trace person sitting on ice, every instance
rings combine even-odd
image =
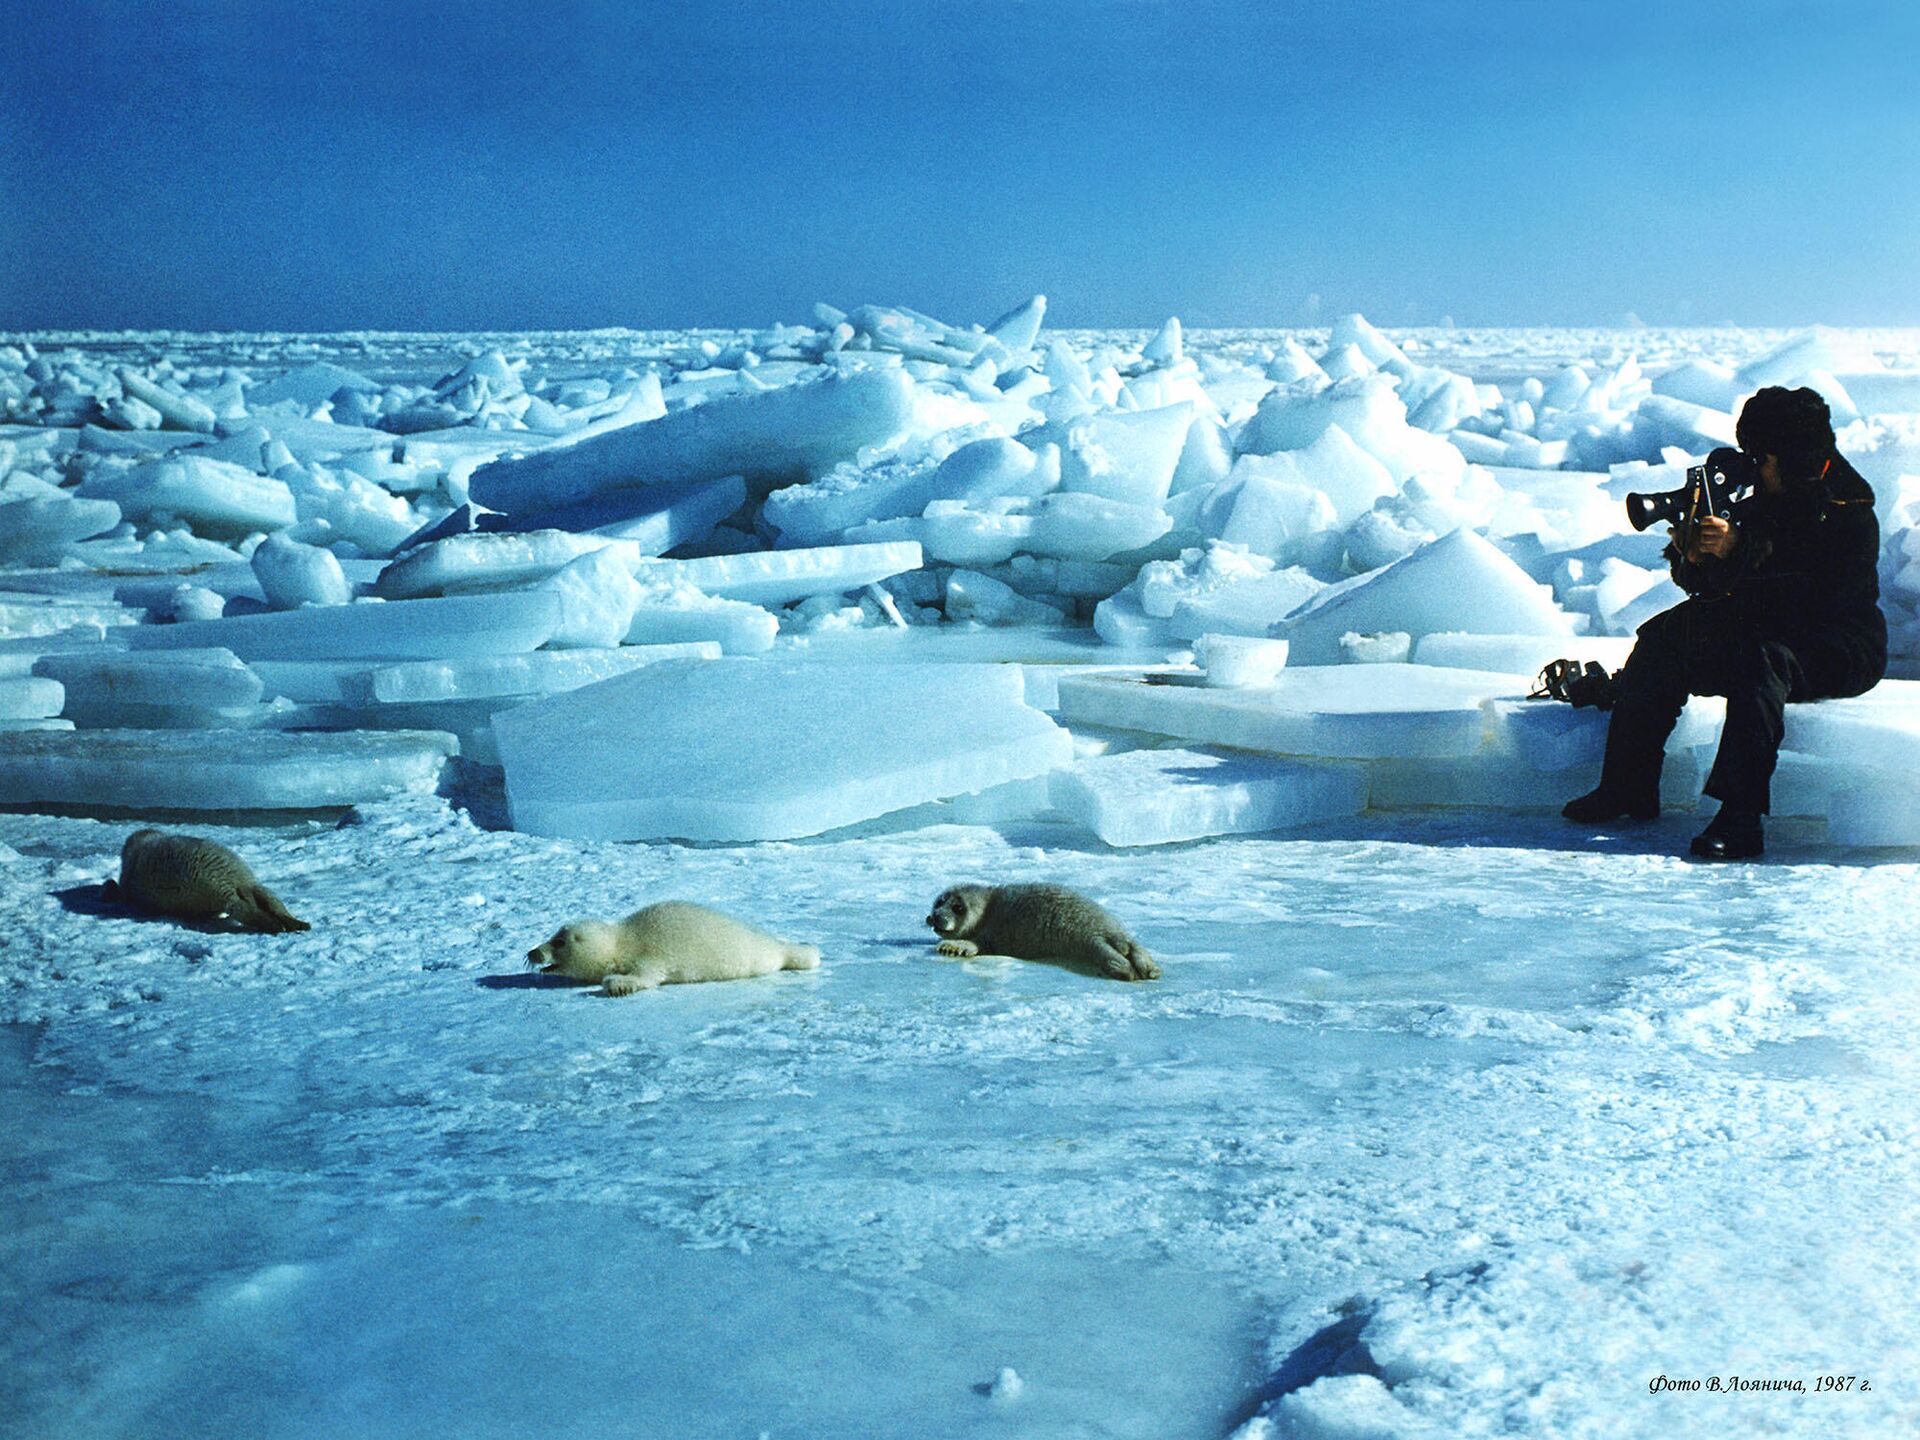
[[[1870,486],[1837,451],[1827,403],[1811,388],[1768,387],[1751,396],[1740,413],[1735,437],[1758,479],[1752,495],[1731,505],[1730,518],[1704,517],[1686,555],[1670,542],[1665,556],[1688,599],[1641,625],[1632,653],[1616,680],[1600,785],[1562,808],[1566,817],[1586,824],[1657,817],[1663,748],[1689,695],[1725,695],[1726,716],[1718,753],[1703,791],[1721,802],[1720,811],[1691,845],[1693,855],[1715,861],[1759,857],[1771,780],[1784,734],[1786,704],[1862,694],[1882,678],[1887,664],[1887,626],[1878,604],[1879,533]]]

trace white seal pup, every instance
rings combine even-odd
[[[263,933],[307,932],[311,925],[295,917],[234,852],[208,839],[150,829],[136,830],[123,844],[120,879],[103,884],[102,898],[153,913],[200,923],[226,922],[237,929]]]
[[[1095,902],[1065,887],[1049,884],[993,886],[967,884],[948,888],[936,899],[926,922],[942,938],[937,948],[939,954],[968,958],[984,953],[1036,960],[1058,960],[1091,966],[1110,977],[1123,980],[1158,979],[1161,970],[1148,951],[1129,936],[1123,926]]]
[[[650,905],[615,923],[584,919],[563,925],[550,939],[527,953],[527,964],[553,974],[602,985],[608,995],[622,996],[668,984],[752,978],[785,970],[817,969],[821,954],[815,946],[789,943],[714,910],[689,902],[669,901]]]

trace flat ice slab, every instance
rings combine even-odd
[[[229,462],[188,455],[160,459],[124,472],[102,472],[89,477],[75,492],[79,498],[116,502],[126,519],[141,520],[167,515],[191,522],[199,533],[221,536],[243,536],[252,531],[273,531],[293,525],[297,517],[293,493],[282,480],[258,475]]]
[[[1920,774],[1920,681],[1884,680],[1863,696],[1788,706],[1786,711],[1784,749],[1836,762],[1860,761],[1870,755],[1873,766]]]
[[[709,596],[767,606],[780,606],[816,595],[843,593],[922,566],[923,554],[919,543],[894,541],[736,554],[687,560],[637,560],[632,569],[642,582],[654,576],[687,581]]]
[[[1330,758],[1457,757],[1475,754],[1487,739],[1486,700],[1519,697],[1523,685],[1512,675],[1397,664],[1288,668],[1270,686],[1231,690],[1205,687],[1186,677],[1153,676],[1135,680],[1083,675],[1060,680],[1061,719],[1145,732],[1257,752]]]
[[[441,661],[418,661],[372,668],[366,675],[366,699],[381,703],[448,701],[508,696],[536,696],[564,692],[664,661],[678,659],[718,659],[722,648],[714,641],[673,644],[622,646],[610,649],[580,649],[515,655],[481,656]]]
[[[35,720],[52,718],[61,715],[66,693],[58,680],[49,677],[11,676],[0,677],[0,720]]]
[[[273,731],[94,730],[0,733],[0,804],[64,804],[141,810],[233,810],[326,808],[362,803],[410,792],[431,792],[457,745],[452,735],[415,731],[339,734]]]
[[[1089,759],[1049,777],[1049,796],[1052,806],[1079,821],[1110,846],[1122,847],[1187,841],[1213,836],[1278,830],[1358,814],[1368,803],[1367,767],[1355,763],[1290,761],[1214,750],[1144,749]]]
[[[522,592],[398,601],[379,601],[141,627],[130,632],[129,643],[133,649],[223,648],[246,660],[286,661],[342,658],[429,659],[533,651],[552,637],[561,620],[561,601],[550,592]]]
[[[91,650],[42,656],[34,666],[36,673],[64,684],[70,698],[92,702],[114,702],[176,707],[220,707],[252,705],[263,697],[263,681],[230,651],[215,648],[154,651],[125,651],[100,647]]]
[[[818,665],[802,661],[725,659],[706,662],[669,662],[500,714],[494,722],[513,825],[523,831],[578,839],[748,841],[811,835],[922,803],[1044,774],[1072,760],[1069,735],[1023,700],[1023,677],[1012,666]]]

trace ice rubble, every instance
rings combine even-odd
[[[1650,363],[1597,335],[1495,384],[1474,375],[1474,336],[1388,335],[1354,315],[1313,336],[1184,331],[1176,320],[1135,337],[1047,333],[1039,296],[986,325],[957,325],[897,306],[816,307],[809,321],[734,336],[592,337],[544,374],[540,343],[467,347],[426,384],[417,354],[389,368],[374,345],[222,353],[169,336],[95,351],[0,340],[0,636],[29,645],[0,677],[0,728],[45,730],[449,730],[475,762],[499,763],[495,717],[592,684],[566,705],[610,704],[622,684],[701,710],[699,667],[650,668],[664,654],[768,656],[708,723],[770,733],[789,655],[842,666],[958,658],[938,637],[983,626],[1036,634],[1090,624],[1110,659],[1024,666],[1025,694],[1152,757],[1170,738],[1270,752],[1259,787],[1234,768],[1112,755],[1060,762],[1051,804],[1114,836],[1124,807],[1164,839],[1320,814],[1299,776],[1361,758],[1368,804],[1548,804],[1587,779],[1598,722],[1519,701],[1539,665],[1560,654],[1618,664],[1636,625],[1677,598],[1651,536],[1627,535],[1619,500],[1630,489],[1672,488],[1690,459],[1728,437],[1741,399],[1762,383],[1810,384],[1826,395],[1881,503],[1882,580],[1900,674],[1920,669],[1920,381],[1848,333],[1810,330],[1761,353],[1654,344]],[[1898,705],[1791,711],[1788,769],[1837,844],[1912,844]],[[882,791],[902,808],[997,783],[959,762],[959,729],[932,727],[920,756],[949,792]],[[568,735],[511,720],[524,773],[577,754]],[[1684,803],[1711,732],[1676,748],[1670,790]],[[1016,665],[1037,644],[1018,640],[982,657]],[[763,822],[788,834],[816,797]],[[877,725],[887,698],[872,694],[856,710]]]

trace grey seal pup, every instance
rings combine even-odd
[[[157,914],[204,924],[224,922],[239,930],[270,934],[308,931],[311,925],[293,915],[233,851],[209,839],[148,828],[135,831],[123,844],[120,877],[104,883],[101,898]]]
[[[1065,887],[1051,884],[988,885],[962,884],[941,892],[925,922],[941,937],[937,953],[964,958],[994,953],[1031,960],[1058,960],[1091,966],[1117,980],[1157,979],[1162,972],[1150,953],[1129,935],[1123,926],[1097,903]]]

